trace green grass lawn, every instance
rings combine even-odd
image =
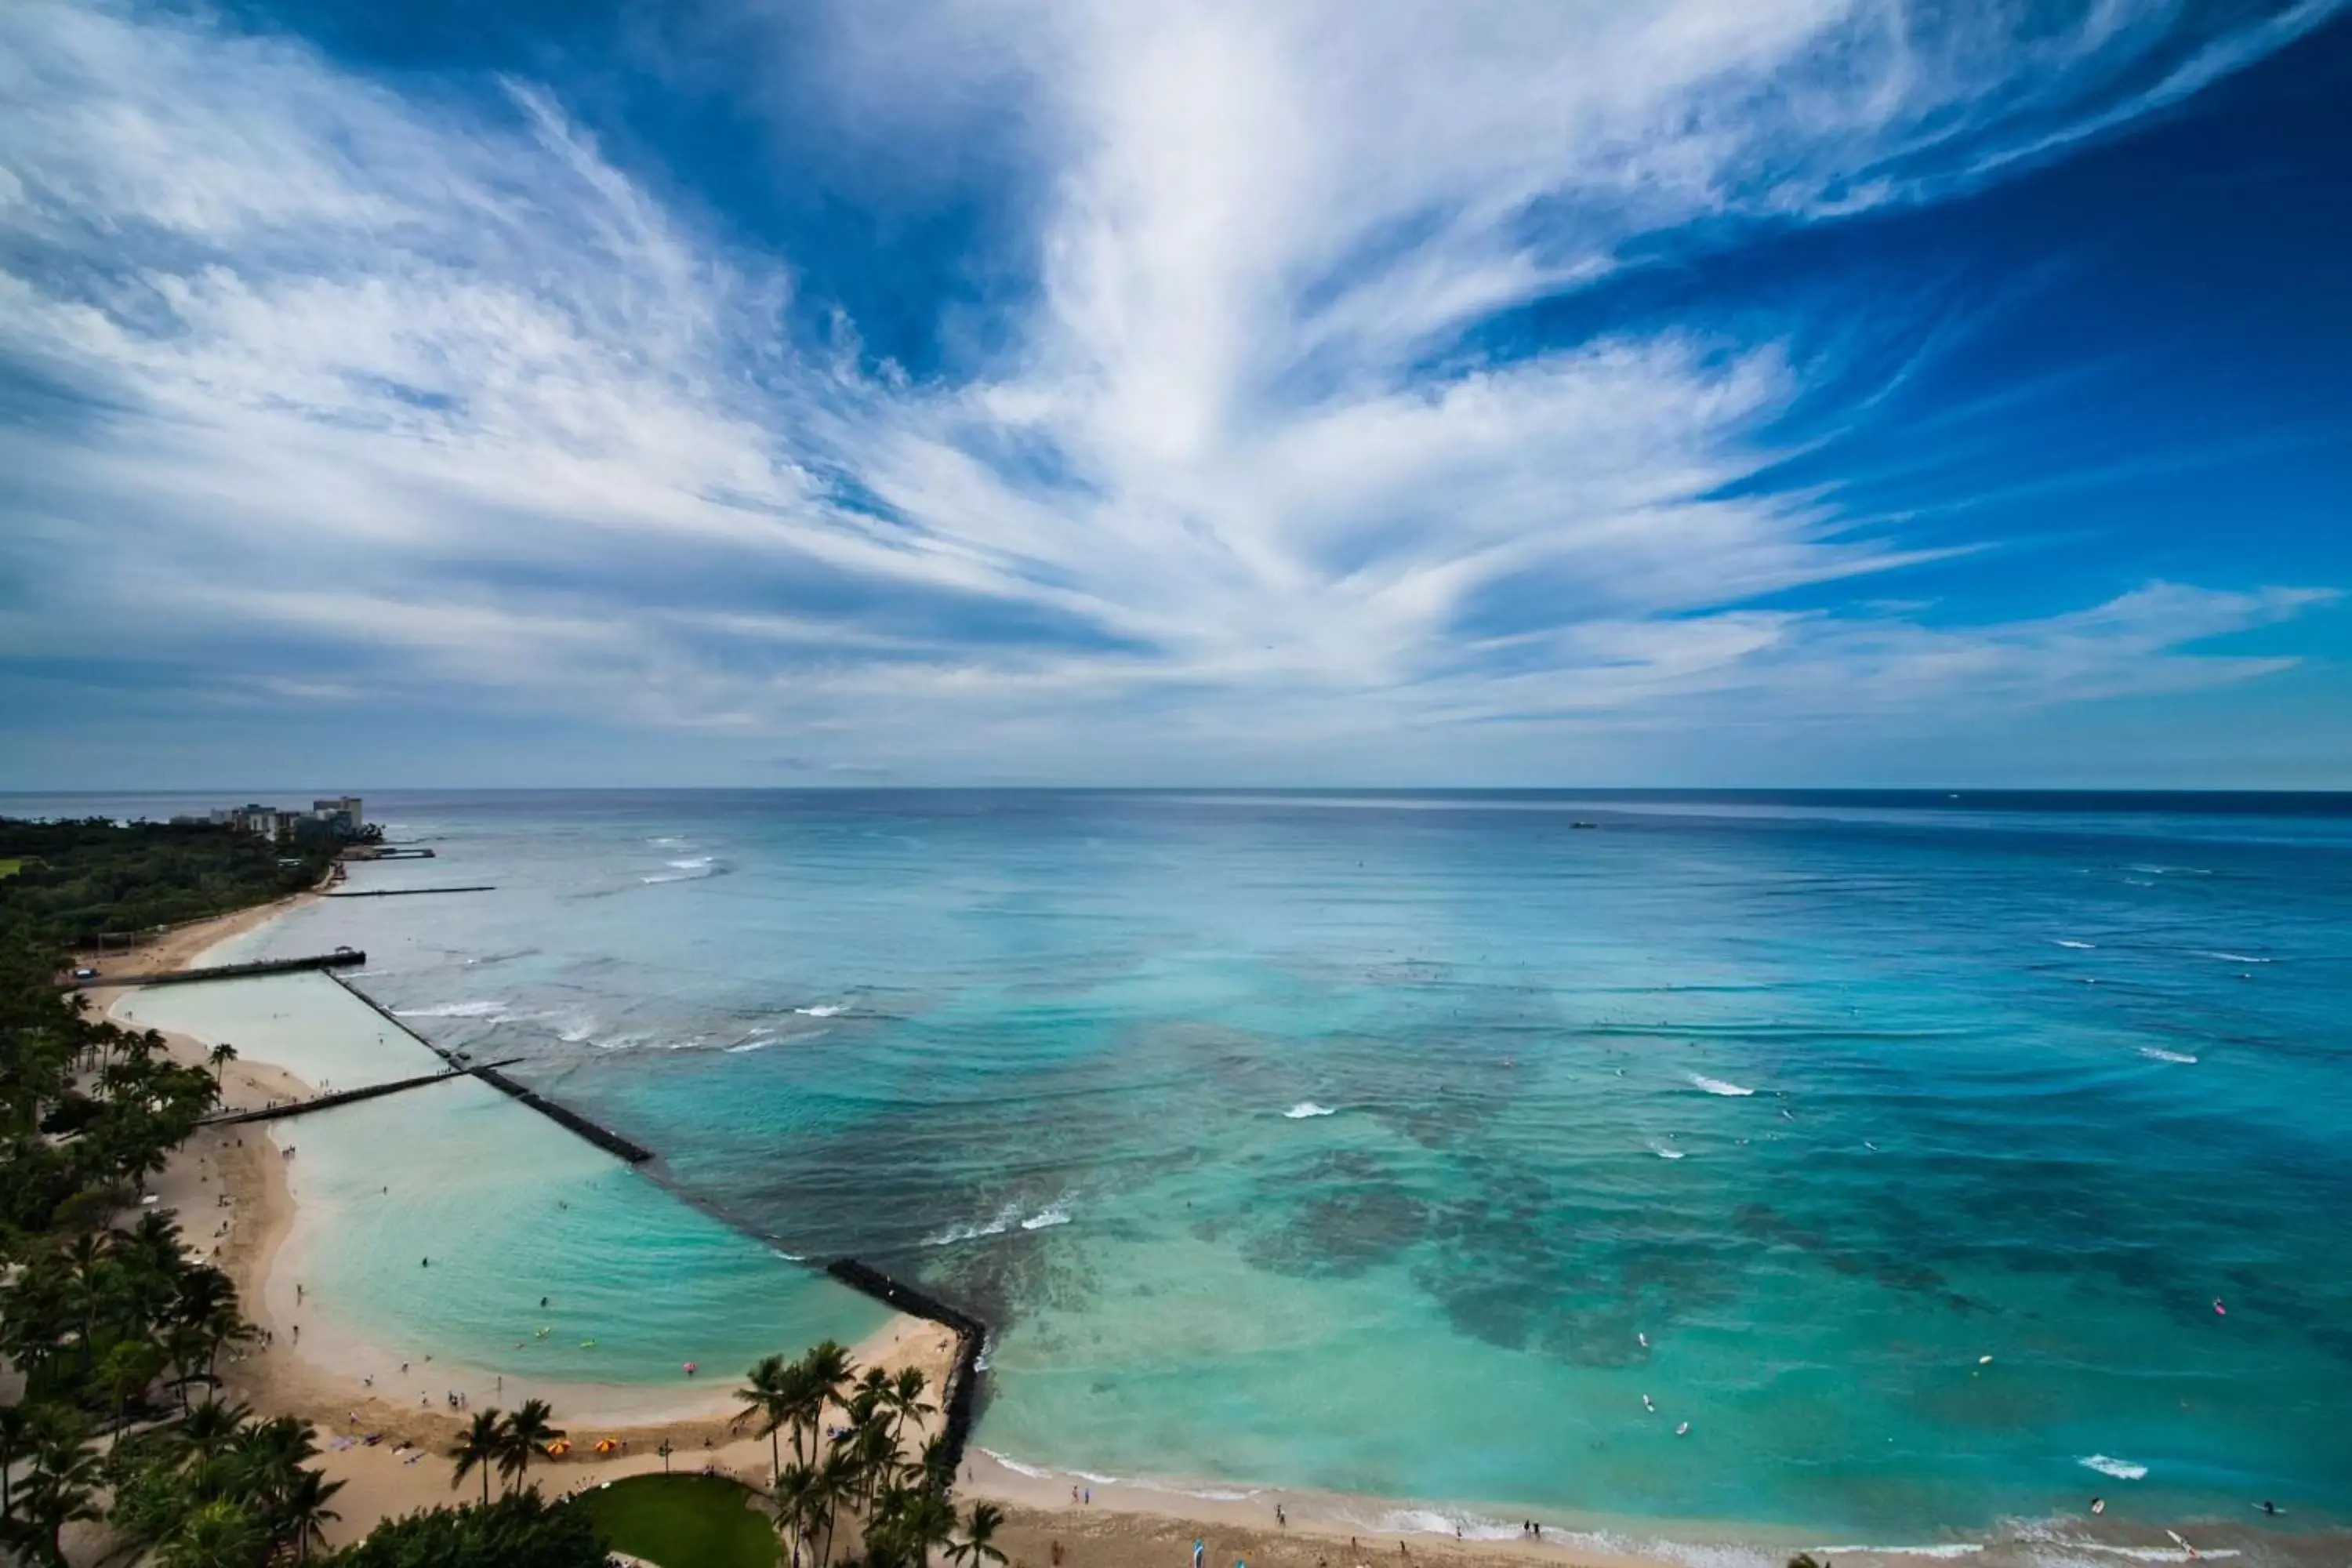
[[[15,875],[21,870],[24,862],[19,858],[0,858],[0,879],[5,879]]]
[[[751,1494],[739,1483],[721,1478],[695,1475],[647,1475],[625,1479],[581,1495],[574,1506],[587,1508],[611,1548],[668,1568],[773,1568],[780,1559],[780,1542],[769,1519],[751,1507]]]

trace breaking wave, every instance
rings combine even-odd
[[[1687,1074],[1692,1084],[1709,1094],[1727,1097],[1749,1097],[1755,1093],[1755,1089],[1696,1073]]]
[[[1296,1120],[1328,1116],[1336,1113],[1332,1108],[1323,1106],[1310,1100],[1302,1100],[1284,1112],[1285,1118]]]
[[[493,1001],[467,1001],[438,1005],[416,1009],[394,1009],[394,1016],[403,1017],[435,1018],[488,1018],[505,1019],[509,1015],[509,1004]]]
[[[922,1245],[933,1247],[948,1246],[1003,1234],[1021,1220],[1021,1209],[1019,1205],[1006,1205],[995,1215],[985,1221],[952,1225],[923,1239]]]
[[[1369,1524],[1373,1532],[1432,1534],[1476,1541],[1518,1539],[1523,1533],[1518,1526],[1470,1514],[1450,1514],[1433,1509],[1404,1509],[1383,1514]]]
[[[2095,1454],[2079,1458],[2078,1463],[2097,1472],[2120,1479],[2138,1480],[2147,1475],[2147,1466],[2112,1457]]]
[[[2196,1055],[2173,1051],[2154,1046],[2144,1046],[2140,1047],[2140,1055],[2152,1059],[2171,1063],[2195,1065],[2200,1059]]]
[[[1963,1557],[1981,1552],[1986,1549],[1982,1543],[1947,1543],[1935,1545],[1904,1546],[1845,1545],[1814,1548],[1817,1556],[1830,1553],[1909,1556],[1946,1559]]]
[[[639,878],[640,884],[656,885],[705,879],[721,874],[728,868],[711,856],[700,856],[670,860],[664,863],[670,868],[667,873],[643,876]]]

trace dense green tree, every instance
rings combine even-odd
[[[165,1568],[257,1568],[269,1540],[264,1525],[248,1506],[228,1499],[217,1499],[196,1505],[162,1543],[159,1556]]]
[[[4,1525],[14,1517],[12,1473],[16,1463],[32,1452],[37,1438],[31,1414],[26,1406],[17,1405],[0,1407],[0,1525]]]
[[[506,1494],[488,1505],[423,1511],[379,1526],[362,1542],[328,1559],[337,1568],[607,1568],[608,1554],[585,1510],[550,1504],[532,1488]]]
[[[65,1563],[60,1539],[68,1524],[100,1518],[96,1503],[100,1475],[98,1459],[86,1445],[87,1429],[71,1415],[53,1407],[37,1413],[35,1440],[27,1470],[16,1497],[18,1519],[25,1527],[24,1541],[39,1554],[39,1562],[59,1568]]]

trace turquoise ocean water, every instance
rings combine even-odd
[[[368,949],[363,987],[437,1043],[524,1060],[517,1074],[664,1152],[658,1178],[779,1253],[859,1257],[931,1283],[998,1325],[980,1442],[1021,1459],[1098,1473],[1287,1485],[1517,1509],[1916,1535],[2076,1510],[2097,1491],[2118,1520],[2245,1519],[2267,1497],[2305,1526],[2352,1515],[2352,799],[1874,796],[1684,797],[687,793],[371,796],[370,814],[441,858],[361,869],[355,887],[496,882],[493,894],[328,902],[272,927],[257,950]],[[491,1222],[576,1190],[646,1268],[621,1279],[567,1279],[560,1247],[531,1266],[605,1319],[592,1376],[672,1378],[684,1322],[721,1320],[697,1342],[725,1357],[772,1332],[851,1331],[872,1321],[821,1279],[698,1231],[614,1175],[488,1146],[431,1159],[429,1228],[504,1249],[550,1226]],[[418,1323],[436,1342],[501,1352],[512,1320]],[[403,1136],[373,1122],[372,1160],[398,1168]],[[487,1196],[465,1197],[467,1166],[509,1173]],[[659,1331],[614,1329],[635,1302]]]

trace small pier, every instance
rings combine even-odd
[[[327,954],[126,975],[100,973],[89,978],[75,978],[58,983],[60,989],[78,989],[167,985],[311,971],[331,971],[336,968],[363,966],[367,957],[362,950],[342,948]]]
[[[644,1164],[655,1159],[654,1152],[529,1089],[498,1070],[498,1066],[472,1067],[462,1058],[426,1039],[389,1009],[341,977],[330,975],[350,994],[404,1034],[456,1068],[472,1072],[484,1082],[536,1110],[607,1152],[631,1164]]]
[[[339,891],[323,895],[330,900],[365,899],[495,891],[495,885],[456,886]]]
[[[978,1361],[987,1341],[987,1326],[971,1316],[854,1258],[843,1258],[827,1264],[825,1272],[839,1282],[903,1312],[943,1324],[957,1335],[957,1351],[941,1402],[945,1416],[942,1431],[949,1474],[960,1468],[976,1415]]]
[[[355,1103],[459,1078],[487,1072],[489,1068],[473,1068],[455,1066],[439,1072],[317,1096],[310,1099],[237,1111],[222,1112],[205,1119],[200,1125],[215,1127],[274,1121]],[[521,1058],[511,1058],[496,1066],[509,1065]]]

